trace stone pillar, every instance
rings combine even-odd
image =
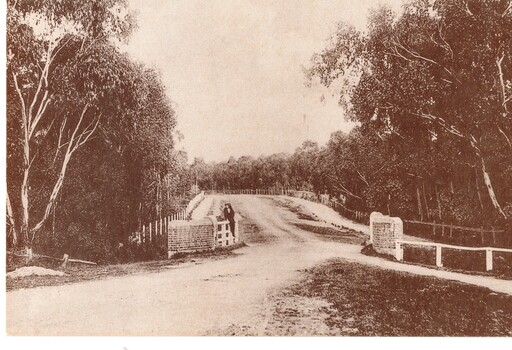
[[[369,231],[370,233],[369,243],[372,244],[373,244],[373,223],[376,217],[383,216],[383,214],[379,212],[372,212],[370,215]]]
[[[395,255],[396,245],[396,241],[403,239],[403,223],[401,219],[397,217],[392,217],[381,215],[375,215],[371,223],[371,230],[374,250],[378,253],[385,254]]]

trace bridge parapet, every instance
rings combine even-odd
[[[233,245],[242,241],[240,234],[239,224],[241,217],[237,214],[235,217],[235,235],[230,232],[229,221],[225,220],[220,221],[214,216],[209,216],[199,220],[182,220],[172,221],[169,226],[168,237],[168,258],[178,253],[185,253],[206,251],[228,246]]]

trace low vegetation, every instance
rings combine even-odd
[[[329,328],[322,334],[331,335],[376,336],[512,336],[512,296],[492,292],[488,289],[452,281],[387,270],[337,259],[306,271],[304,280],[287,289],[278,299],[287,300],[287,308],[275,307],[271,323],[275,326],[284,326],[279,332],[289,335],[293,335],[300,326],[289,330],[288,312],[300,310],[294,303],[294,299],[298,298],[303,305],[303,298],[308,298],[316,305],[320,299],[328,303],[311,314],[301,316],[323,320]],[[309,319],[303,319],[301,323],[308,323]],[[306,333],[302,335],[316,335]]]

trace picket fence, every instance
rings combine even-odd
[[[169,216],[163,217],[142,225],[141,229],[133,233],[130,237],[130,243],[144,244],[151,243],[156,240],[163,237],[167,237],[169,225],[170,225],[171,221],[182,220],[189,220],[192,212],[199,204],[203,200],[205,195],[203,190],[190,201],[186,207]]]

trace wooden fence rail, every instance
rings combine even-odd
[[[410,233],[414,233],[417,235],[425,234],[429,237],[444,237],[444,239],[452,243],[470,239],[476,244],[479,239],[481,244],[492,242],[494,244],[500,243],[504,245],[507,240],[507,236],[505,235],[505,230],[500,230],[493,228],[487,229],[483,227],[479,228],[462,226],[443,223],[417,221],[413,220],[403,220],[407,227],[403,228]],[[426,227],[426,228],[431,227],[431,231],[426,230],[419,227],[414,228],[409,225],[418,225]],[[464,235],[458,235],[453,232],[457,231],[467,233]],[[471,233],[479,234],[480,237],[473,235]],[[500,235],[498,238],[496,234]]]
[[[453,229],[457,229],[474,232],[485,233],[501,233],[505,231],[503,230],[476,228],[466,227],[442,223],[414,221],[415,220],[402,220],[405,222],[415,224],[429,225],[435,227],[439,227]]]
[[[512,253],[512,249],[499,248],[491,247],[471,247],[452,245],[432,242],[412,241],[401,240],[397,240],[396,243],[395,254],[395,258],[399,261],[403,260],[403,244],[426,246],[435,247],[436,249],[436,267],[443,267],[442,260],[442,249],[445,248],[458,250],[473,251],[486,251],[486,271],[490,271],[493,270],[493,252],[499,252]]]

